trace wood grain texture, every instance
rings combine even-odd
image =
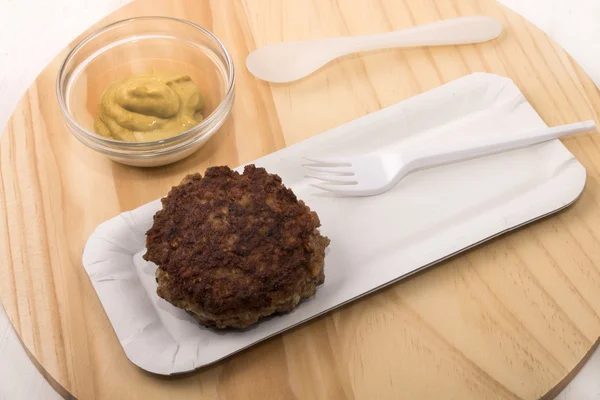
[[[549,126],[599,117],[600,94],[591,81],[563,50],[525,20],[490,0],[387,0],[358,2],[351,0],[174,0],[141,0],[123,8],[96,26],[126,17],[145,14],[177,16],[203,25],[220,37],[231,52],[237,68],[237,96],[231,118],[200,152],[174,165],[155,169],[138,169],[115,164],[83,146],[66,131],[54,94],[55,75],[67,49],[48,65],[19,103],[0,141],[0,298],[21,340],[46,372],[78,399],[184,398],[229,399],[417,399],[534,399],[553,391],[556,385],[566,383],[583,358],[595,347],[600,327],[600,138],[592,133],[563,141],[588,170],[588,183],[580,199],[567,210],[498,239],[200,371],[175,378],[158,377],[142,371],[127,360],[81,264],[81,252],[88,235],[100,222],[161,196],[187,173],[202,170],[211,165],[244,163],[474,71],[488,71],[512,78]],[[344,57],[303,80],[289,85],[270,85],[252,78],[243,66],[246,55],[256,47],[285,40],[382,32],[455,16],[481,14],[497,17],[507,30],[498,41],[472,46],[383,51]]]

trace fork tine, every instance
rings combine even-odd
[[[310,184],[310,186],[311,186],[324,191],[329,191],[331,190],[324,185],[320,184]]]
[[[351,167],[322,167],[307,165],[303,167],[311,171],[324,173],[329,174],[340,174],[341,176],[346,175],[354,175],[354,174],[350,168]]]
[[[356,185],[346,184],[329,184],[326,183],[322,184],[311,184],[311,186],[324,191],[332,193],[341,194],[348,194],[355,193],[356,189]]]
[[[336,177],[328,176],[306,175],[307,178],[310,178],[319,180],[328,183],[346,185],[355,185],[358,183],[354,178],[353,176],[334,176]]]
[[[306,160],[314,163],[321,164],[318,166],[351,166],[352,164],[350,159],[343,157],[329,157],[325,158],[313,157],[302,157]]]

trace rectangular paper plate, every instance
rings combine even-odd
[[[145,232],[150,228],[154,213],[162,207],[159,199],[100,224],[88,239],[83,256],[83,264],[128,358],[135,364],[150,372],[167,375],[186,372],[212,363],[433,264],[486,240],[563,208],[575,201],[584,189],[586,170],[558,140],[525,149],[414,173],[408,176],[389,192],[375,197],[342,199],[315,195],[319,191],[308,184],[298,160],[302,156],[342,155],[387,150],[400,146],[442,145],[466,135],[501,134],[544,127],[544,123],[510,79],[490,74],[475,73],[326,132],[255,161],[257,165],[281,176],[284,183],[319,214],[322,224],[321,232],[332,240],[325,262],[326,279],[313,298],[303,302],[291,313],[265,320],[244,331],[216,331],[199,326],[185,311],[174,307],[156,295],[155,265],[144,261]]]

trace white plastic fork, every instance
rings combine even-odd
[[[361,156],[326,158],[303,157],[312,164],[302,165],[312,172],[317,172],[323,175],[317,175],[311,174],[306,177],[321,180],[323,184],[312,184],[317,188],[327,191],[347,196],[373,196],[386,192],[396,185],[402,178],[412,171],[466,160],[530,146],[562,137],[595,129],[595,124],[593,120],[542,129],[509,136],[498,136],[480,135],[476,138],[461,142],[442,148],[427,148],[420,151],[406,151],[394,154],[377,154]]]

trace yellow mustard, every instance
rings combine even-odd
[[[133,76],[113,84],[106,89],[101,98],[100,112],[99,116],[95,121],[94,127],[97,134],[113,139],[131,142],[143,142],[163,139],[177,135],[200,123],[203,119],[201,112],[205,104],[205,98],[189,76],[170,71],[160,70],[154,70],[147,74]]]

